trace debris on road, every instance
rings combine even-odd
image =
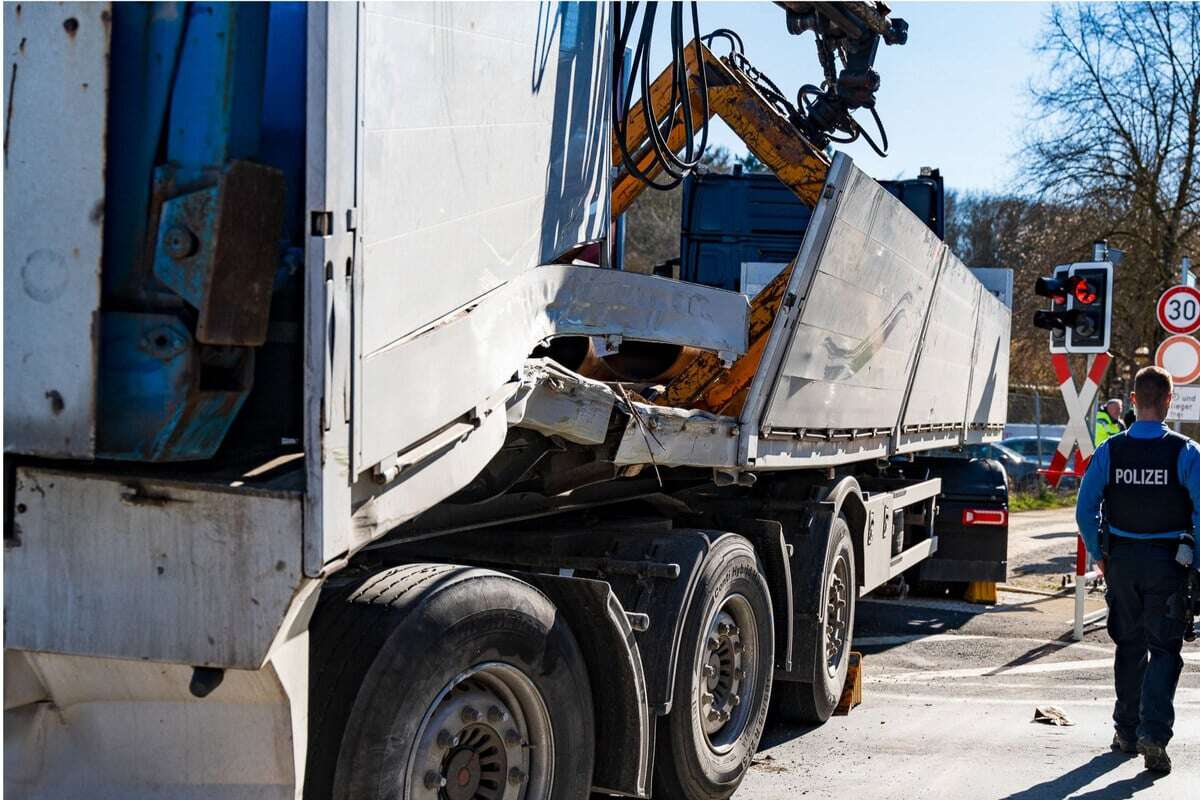
[[[1056,726],[1074,726],[1073,722],[1069,720],[1063,711],[1053,706],[1035,707],[1033,722]]]

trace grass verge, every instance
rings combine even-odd
[[[1010,513],[1026,511],[1070,507],[1075,505],[1077,492],[1073,491],[1060,493],[1045,487],[1039,491],[1033,492],[1016,492],[1010,495],[1009,502]]]

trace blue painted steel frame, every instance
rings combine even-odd
[[[251,3],[123,3],[114,5],[103,278],[105,313],[101,322],[99,450],[101,457],[165,461],[209,458],[217,451],[250,389],[215,391],[202,389],[199,346],[194,341],[182,299],[153,277],[154,252],[145,252],[163,237],[151,237],[149,227],[158,223],[156,180],[166,175],[174,186],[214,180],[232,159],[255,159],[283,167],[293,203],[303,193],[304,101],[304,4]],[[288,237],[298,242],[302,224],[289,218]],[[274,141],[264,148],[261,141],[264,122]],[[272,100],[263,102],[269,76]],[[164,331],[175,346],[161,347]],[[241,364],[253,363],[251,350]]]

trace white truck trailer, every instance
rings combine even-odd
[[[579,798],[591,791],[640,797],[724,798],[736,789],[760,740],[770,701],[785,717],[826,719],[845,682],[856,598],[918,562],[937,546],[932,523],[939,481],[898,477],[887,459],[918,450],[999,438],[1005,411],[1010,314],[918,219],[841,153],[832,162],[741,409],[729,414],[653,402],[645,385],[591,379],[550,357],[572,341],[635,355],[640,347],[691,348],[734,363],[750,349],[748,299],[733,292],[581,262],[580,246],[610,238],[612,25],[606,4],[4,4],[5,793],[12,798]]]

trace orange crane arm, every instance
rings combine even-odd
[[[750,151],[805,203],[815,207],[827,175],[830,161],[760,94],[752,83],[702,45],[702,58],[708,84],[709,111],[719,116],[746,144]],[[714,353],[701,354],[670,383],[656,402],[663,405],[697,408],[731,415],[739,412],[758,365],[792,270],[791,264],[753,298],[749,323],[749,349],[727,369]],[[667,143],[677,150],[683,145],[682,108],[669,109],[670,71],[664,71],[650,87],[659,125],[672,113],[676,116]],[[631,109],[627,133],[631,154],[641,168],[652,164],[646,127],[646,115],[640,102]],[[612,215],[618,215],[626,211],[646,185],[623,169],[612,187]],[[699,84],[693,76],[694,88],[688,95],[697,118],[699,114]],[[692,47],[687,47],[688,70],[697,75]],[[614,167],[622,164],[621,152],[614,136]]]

